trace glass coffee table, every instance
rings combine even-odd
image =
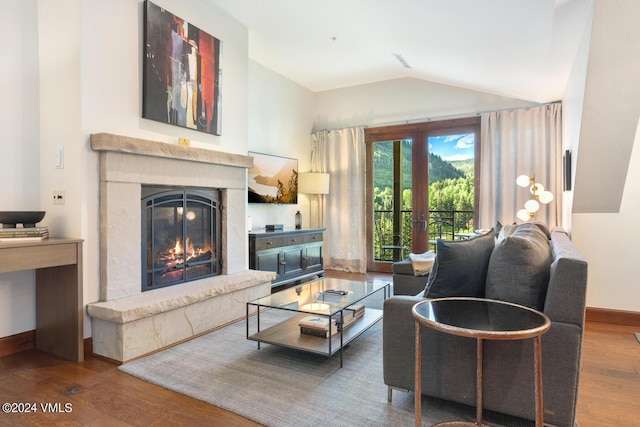
[[[550,319],[539,311],[516,304],[489,299],[456,297],[457,298],[442,298],[422,301],[413,306],[412,313],[416,321],[415,340],[416,349],[415,360],[415,416],[416,426],[421,426],[422,342],[421,325],[449,334],[473,338],[477,339],[476,395],[476,422],[453,421],[438,424],[438,426],[483,426],[482,415],[483,371],[483,340],[511,340],[534,339],[534,370],[535,381],[536,427],[543,427],[542,370],[541,337],[550,327]]]
[[[260,343],[266,343],[324,355],[330,357],[336,353],[340,352],[340,367],[343,365],[343,348],[383,318],[382,302],[390,296],[390,283],[378,281],[360,281],[332,278],[323,278],[301,284],[246,303],[246,338],[257,342],[260,349]],[[272,309],[290,312],[291,316],[280,322],[265,329],[261,328],[261,312],[266,309]],[[319,336],[301,332],[301,324],[310,320],[329,326],[328,336]],[[379,308],[370,307],[372,300],[378,294],[381,298]],[[251,328],[252,320],[255,312],[255,327]]]

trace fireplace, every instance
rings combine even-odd
[[[141,206],[142,230],[142,292],[168,286],[176,285],[186,282],[220,274],[221,269],[220,248],[220,191],[204,188],[199,189],[166,187],[142,186],[142,201]]]
[[[91,147],[100,153],[100,287],[99,300],[88,304],[94,353],[123,363],[202,334],[246,315],[246,302],[270,294],[275,273],[248,269],[248,240],[246,232],[247,169],[252,166],[252,158],[248,156],[103,133],[91,135]],[[154,220],[151,225],[143,216],[150,214]],[[193,256],[185,259],[185,247]],[[176,272],[165,275],[165,270]],[[147,235],[152,241],[147,245]],[[182,276],[179,282],[174,276]]]

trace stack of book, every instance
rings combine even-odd
[[[298,325],[302,334],[318,336],[327,338],[334,335],[342,329],[346,328],[355,322],[356,320],[364,315],[365,309],[364,304],[356,304],[342,310],[342,318],[339,312],[330,317],[322,316],[306,316],[299,321]]]
[[[330,336],[335,335],[338,331],[334,318],[329,319],[328,317],[320,316],[306,316],[299,321],[298,325],[302,334],[312,335],[326,338]]]
[[[24,228],[20,227],[16,228],[0,228],[0,242],[31,241],[40,241],[48,238],[49,236],[48,228],[46,227],[38,227]]]
[[[355,304],[350,306],[342,311],[342,323],[340,317],[340,313],[335,314],[333,317],[335,320],[336,325],[339,331],[343,327],[345,328],[349,326],[359,318],[364,315],[365,308],[364,304]]]

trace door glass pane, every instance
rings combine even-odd
[[[452,240],[468,237],[474,229],[473,219],[474,215],[474,149],[475,142],[473,133],[433,136],[428,137],[429,158],[429,229],[430,249],[435,250],[435,242],[438,238]]]
[[[411,169],[412,151],[412,140],[407,139],[403,140],[375,142],[373,146],[373,207],[374,211],[373,250],[374,260],[378,262],[393,262],[403,259],[410,251],[411,243],[412,173]]]
[[[412,140],[401,141],[402,151],[402,171],[403,175],[402,184],[401,228],[402,243],[405,249],[403,257],[398,260],[401,260],[407,257],[412,247],[412,233],[413,185],[412,165],[413,161],[412,154]]]

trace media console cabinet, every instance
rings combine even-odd
[[[287,229],[271,231],[249,231],[249,269],[276,272],[276,277],[272,282],[272,287],[279,286],[298,281],[316,275],[320,276],[324,275],[323,262],[323,233],[326,228],[312,228],[308,229]]]
[[[0,273],[28,270],[36,270],[36,321],[35,344],[36,349],[78,362],[84,360],[83,322],[82,241],[83,240],[51,238],[39,241],[0,242]]]

